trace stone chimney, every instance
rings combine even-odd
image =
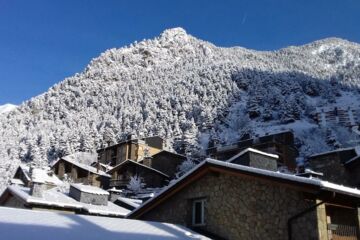
[[[69,196],[78,201],[83,203],[97,205],[103,206],[107,206],[108,202],[109,194],[108,192],[100,188],[94,186],[79,184],[70,184]]]
[[[150,156],[145,156],[143,160],[143,163],[145,166],[152,167],[152,159],[154,159]]]
[[[247,148],[238,154],[228,160],[228,162],[241,165],[268,170],[273,171],[277,171],[278,169],[278,157],[277,155],[268,153],[251,148]]]
[[[32,181],[30,191],[30,195],[34,197],[42,198],[44,193],[44,192],[47,188],[45,183],[40,181]]]

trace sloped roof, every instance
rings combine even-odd
[[[108,177],[110,178],[111,176],[100,170],[96,169],[96,168],[89,165],[88,165],[78,162],[74,156],[70,155],[69,156],[61,157],[63,158],[59,159],[53,163],[52,162],[52,167],[54,167],[58,162],[62,161],[66,161],[74,165],[87,171],[101,176]]]
[[[266,156],[278,159],[279,157],[278,155],[274,154],[272,154],[265,152],[252,148],[246,148],[246,149],[242,151],[234,156],[227,160],[227,162],[232,162],[237,158],[243,155],[248,152],[251,152]]]
[[[106,191],[100,188],[95,186],[87,185],[76,183],[72,183],[71,186],[77,189],[82,192],[90,193],[100,195],[109,195],[109,192]]]
[[[309,158],[312,158],[324,155],[335,153],[339,152],[348,151],[354,150],[355,152],[355,148],[351,147],[347,148],[341,148],[329,151],[318,153],[314,154],[309,156]]]
[[[113,167],[114,168],[110,170],[106,173],[112,173],[112,172],[117,170],[118,168],[123,166],[127,164],[134,164],[147,169],[154,172],[154,173],[159,174],[165,177],[169,178],[169,176],[162,172],[153,168],[149,167],[145,165],[129,159]]]
[[[127,198],[123,197],[119,197],[118,199],[117,197],[117,201],[123,202],[124,203],[135,208],[139,207],[142,203],[142,200],[136,199]]]
[[[114,216],[123,217],[130,212],[128,210],[116,205],[108,201],[108,206],[96,205],[88,204],[77,201],[69,196],[67,192],[62,191],[61,189],[57,187],[44,191],[42,198],[31,196],[30,193],[30,188],[17,186],[9,186],[3,194],[7,191],[18,197],[28,204],[33,205],[37,205],[53,207],[68,209],[74,209],[83,210],[90,214],[110,216]]]
[[[160,152],[156,153],[153,155],[151,156],[153,157],[157,155],[164,154],[168,154],[173,155],[186,159],[186,156],[179,154],[175,152],[173,152],[166,150],[161,150]]]
[[[67,214],[55,212],[30,210],[0,207],[0,230],[2,239],[12,239],[61,240],[77,240],[81,239],[92,240],[106,239],[107,240],[141,240],[145,239],[150,240],[202,240],[209,239],[190,230],[182,226],[171,224],[156,222],[133,220],[126,219],[91,216],[83,215]]]
[[[127,217],[132,218],[141,215],[154,207],[159,203],[166,200],[170,196],[176,193],[178,189],[180,190],[184,185],[189,184],[196,180],[195,175],[202,172],[205,174],[210,171],[222,170],[226,170],[243,175],[248,175],[257,178],[264,178],[271,181],[297,186],[298,185],[312,189],[312,191],[327,191],[334,192],[358,198],[360,199],[360,190],[324,181],[318,179],[301,177],[294,175],[277,172],[261,169],[246,166],[212,159],[207,159],[177,180],[172,182],[169,186],[165,188],[153,198],[149,200],[129,214]]]
[[[33,182],[45,183],[49,184],[58,185],[60,185],[64,183],[54,174],[49,174],[49,170],[35,168],[35,169],[32,170],[32,175],[31,177]]]

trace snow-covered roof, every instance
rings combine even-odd
[[[106,191],[98,187],[93,186],[89,185],[80,184],[72,183],[71,186],[81,191],[82,192],[90,193],[100,195],[108,195],[110,194]]]
[[[49,170],[36,168],[32,170],[31,180],[34,182],[51,184],[54,185],[60,185],[64,183],[53,173],[49,172]]]
[[[15,186],[9,186],[7,189],[14,195],[20,198],[27,203],[31,204],[54,207],[72,209],[80,209],[91,214],[110,216],[114,216],[123,217],[130,212],[129,210],[116,205],[111,202],[108,202],[107,206],[99,205],[95,205],[84,203],[77,201],[69,196],[67,192],[61,191],[61,189],[57,187],[47,190],[43,191],[43,197],[34,197],[30,195],[30,188]]]
[[[30,175],[30,167],[24,164],[20,164],[19,167],[24,174],[25,178],[29,181],[31,180]]]
[[[164,154],[162,153],[167,153],[179,156],[180,157],[185,158],[187,157],[178,153],[166,150],[162,150],[160,151],[159,152],[152,155],[152,157],[156,156],[157,155]]]
[[[248,152],[251,152],[266,156],[278,159],[279,157],[278,155],[274,154],[272,154],[265,152],[252,148],[246,148],[246,149],[242,151],[234,156],[227,160],[227,162],[231,162],[234,161],[234,160]]]
[[[73,164],[74,165],[87,171],[95,174],[107,177],[111,177],[111,176],[104,172],[93,167],[89,165],[84,164],[79,162],[77,162],[76,158],[75,158],[71,155],[67,156],[66,156],[60,159],[59,159],[52,164],[52,168],[53,167],[60,161],[63,160]]]
[[[344,165],[346,165],[356,161],[360,159],[360,156],[358,155],[354,157],[344,163]]]
[[[108,192],[121,193],[124,191],[120,189],[116,189],[114,186],[113,188],[111,188],[107,190]]]
[[[352,147],[348,147],[350,148],[341,148],[334,150],[323,152],[315,154],[309,156],[309,158],[312,158],[320,156],[334,153],[339,152],[353,150],[355,149]]]
[[[2,239],[12,239],[61,240],[77,240],[81,239],[92,240],[106,239],[107,240],[141,240],[145,239],[150,240],[188,240],[195,239],[202,240],[209,239],[190,230],[182,226],[164,223],[114,218],[81,215],[67,214],[55,212],[0,207],[0,230]]]
[[[120,198],[117,198],[117,200],[125,203],[126,204],[135,208],[139,207],[142,203],[143,201],[138,199],[134,199],[122,197],[118,197]]]
[[[145,165],[137,162],[130,159],[128,159],[123,162],[115,166],[114,167],[114,168],[108,171],[108,173],[112,173],[111,172],[116,170],[119,167],[128,163],[132,163],[148,169],[155,172],[168,178],[169,178],[169,176],[162,172],[158,170]]]
[[[290,183],[298,183],[310,185],[317,187],[321,190],[336,192],[355,197],[360,198],[360,190],[332,183],[315,178],[307,178],[285,173],[271,171],[237,164],[211,159],[208,158],[194,168],[178,179],[171,182],[169,186],[166,187],[152,198],[147,201],[142,205],[138,208],[131,212],[128,216],[132,215],[151,204],[155,201],[161,196],[167,193],[170,189],[175,188],[178,184],[184,180],[193,173],[205,165],[209,165],[217,167],[224,167],[229,169],[241,171],[242,173],[246,173],[255,174],[261,176],[266,176],[271,177],[275,179],[288,181]]]
[[[19,185],[25,185],[23,181],[22,180],[13,178],[13,179],[10,180],[11,185],[12,184]]]

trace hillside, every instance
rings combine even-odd
[[[314,120],[314,112],[318,107],[356,104],[359,100],[360,74],[360,45],[336,38],[325,39],[302,46],[262,52],[237,47],[231,48],[222,48],[196,38],[188,34],[181,28],[174,28],[163,32],[158,38],[143,41],[118,49],[110,49],[91,61],[84,71],[66,79],[53,87],[43,94],[27,101],[9,113],[0,115],[0,173],[2,186],[20,161],[27,162],[33,161],[39,165],[76,151],[92,151],[96,148],[122,140],[129,132],[141,136],[160,135],[169,139],[169,145],[177,150],[195,154],[201,153],[210,139],[224,144],[235,141],[246,133],[254,136],[268,132],[279,131],[290,128],[296,132],[297,144],[303,156],[316,152],[356,144],[359,139],[357,135],[340,126],[330,125],[320,129]]]

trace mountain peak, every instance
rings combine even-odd
[[[160,36],[160,38],[165,40],[167,41],[176,40],[174,41],[188,40],[189,35],[187,33],[184,29],[180,27],[175,27],[177,28],[173,28],[165,30]]]

